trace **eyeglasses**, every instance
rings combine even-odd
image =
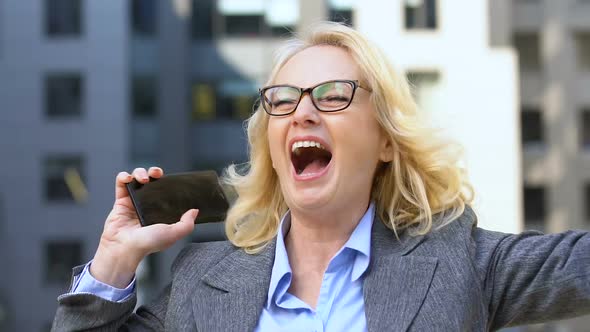
[[[354,97],[356,91],[359,87],[371,92],[371,90],[361,86],[357,80],[334,80],[323,82],[309,88],[301,88],[289,85],[275,85],[262,88],[259,92],[263,108],[269,115],[276,116],[283,116],[288,115],[294,112],[299,104],[304,94],[308,93],[314,106],[320,111],[325,112],[334,112],[346,109],[351,103]]]

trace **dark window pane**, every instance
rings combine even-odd
[[[541,113],[538,109],[530,108],[524,108],[521,113],[522,127],[522,141],[524,144],[529,143],[543,143],[543,128],[542,117]]]
[[[584,149],[590,149],[590,108],[582,110],[581,115],[582,119],[581,120],[581,144]]]
[[[257,89],[254,83],[244,80],[227,80],[220,83],[217,89],[218,93],[218,117],[232,118],[242,120],[247,118],[252,114],[255,101],[257,98]]]
[[[46,158],[44,166],[45,196],[47,201],[71,201],[75,199],[79,201],[85,200],[87,194],[84,182],[84,167],[82,158],[78,156],[52,156]]]
[[[158,102],[157,101],[157,84],[155,76],[137,76],[132,78],[132,111],[134,116],[143,117],[152,117],[156,115]]]
[[[414,1],[406,0],[404,9],[405,13],[405,25],[407,29],[436,29],[437,25],[437,15],[436,0],[430,0]]]
[[[524,188],[524,210],[525,224],[530,225],[540,225],[544,224],[546,216],[546,206],[545,189],[542,187],[536,187],[528,186]]]
[[[213,35],[213,23],[212,18],[215,13],[214,8],[214,4],[212,0],[195,0],[192,4],[191,30],[191,34],[193,39],[202,39],[207,40],[212,39]]]
[[[228,81],[224,81],[218,84],[206,83],[197,83],[192,86],[192,116],[193,120],[232,119],[242,120],[247,118],[252,114],[254,105],[257,98],[257,91],[255,86],[252,82],[246,81]]]
[[[73,267],[82,263],[82,246],[81,241],[72,240],[70,241],[51,241],[46,243],[44,248],[45,256],[45,281],[51,283],[56,283],[65,284],[69,281]]]
[[[46,20],[46,33],[50,36],[76,36],[81,34],[81,25],[82,5],[83,1],[79,0],[46,0],[45,16]]]
[[[51,117],[63,117],[80,116],[82,113],[83,87],[83,81],[80,74],[74,73],[58,73],[47,75],[45,81],[45,88],[46,114]]]
[[[342,23],[351,26],[353,25],[352,14],[352,10],[348,9],[330,9],[329,12],[329,19],[330,21]]]
[[[295,32],[295,27],[291,26],[272,26],[270,27],[271,31],[271,35],[277,37],[290,37],[293,33],[294,30]]]
[[[524,71],[538,71],[540,68],[540,58],[539,37],[538,33],[519,33],[514,36],[513,43],[518,53],[520,70]]]
[[[261,36],[264,25],[264,17],[261,15],[228,15],[224,17],[225,21],[225,34],[232,36]]]
[[[134,34],[142,36],[154,36],[156,32],[157,18],[157,7],[158,3],[157,0],[131,0],[131,14],[132,30]]]

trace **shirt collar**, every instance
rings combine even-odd
[[[371,236],[371,232],[374,216],[374,204],[372,201],[367,210],[355,228],[348,240],[335,256],[336,258],[344,249],[350,249],[357,253],[354,259],[352,268],[351,279],[353,282],[359,279],[367,269],[370,261]],[[290,286],[292,275],[292,271],[289,262],[284,239],[290,228],[291,220],[291,215],[289,210],[282,217],[276,241],[275,254],[268,294],[268,305],[272,302],[273,297],[279,297],[286,293]]]

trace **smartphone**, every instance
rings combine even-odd
[[[171,174],[158,178],[150,178],[150,182],[143,184],[134,180],[126,185],[130,197],[142,226],[146,226],[158,223],[172,224],[178,222],[183,214],[190,209],[199,209],[199,214],[194,223],[203,223],[224,221],[229,204],[226,194],[215,171],[197,171],[194,172]]]

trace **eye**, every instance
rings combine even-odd
[[[334,102],[346,102],[350,99],[345,96],[339,95],[327,95],[329,96],[324,96],[319,99],[319,101]]]
[[[293,105],[297,102],[293,99],[280,99],[278,100],[274,100],[272,103],[272,107],[277,107]]]

